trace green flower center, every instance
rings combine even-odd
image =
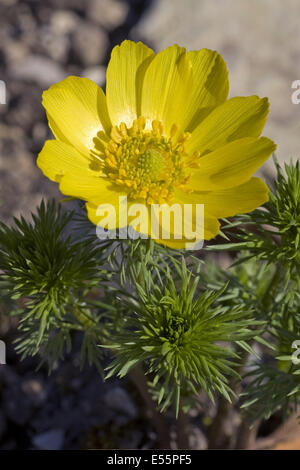
[[[149,149],[139,155],[137,163],[137,168],[141,171],[144,176],[152,181],[158,181],[161,174],[164,168],[165,164],[163,155],[158,151],[154,149]]]

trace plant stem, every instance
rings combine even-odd
[[[255,442],[258,429],[260,424],[260,420],[257,420],[251,428],[250,425],[247,421],[243,421],[239,427],[238,429],[237,438],[236,442],[235,449],[248,449],[253,448]]]
[[[229,384],[232,391],[236,394],[233,398],[231,403],[223,397],[220,397],[218,404],[217,412],[215,417],[210,427],[209,432],[209,439],[208,448],[213,449],[224,448],[224,445],[226,445],[225,438],[225,428],[226,422],[234,405],[237,401],[241,386],[241,384],[235,376],[233,379],[232,377]],[[241,356],[241,361],[237,370],[237,372],[241,375],[248,357],[249,353],[242,349]]]
[[[158,441],[158,447],[161,449],[171,449],[170,440],[170,432],[168,424],[165,416],[160,413],[157,409],[155,404],[148,390],[147,382],[145,376],[144,372],[141,366],[136,366],[129,374],[130,378],[135,385],[139,391],[147,407],[148,415],[154,426],[157,433]]]
[[[283,268],[279,262],[276,267],[276,269],[271,279],[269,284],[264,293],[261,300],[263,307],[266,311],[269,309],[272,303],[276,293],[276,290],[278,286],[281,282],[283,277]]]
[[[180,449],[190,449],[189,442],[189,420],[187,414],[183,412],[182,408],[180,406],[178,417],[176,424],[177,438],[177,448]]]
[[[209,429],[209,434],[208,449],[214,449],[223,448],[225,444],[224,440],[225,432],[225,423],[228,416],[233,405],[222,397],[220,397],[218,404],[217,412],[215,417]]]

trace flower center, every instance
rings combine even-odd
[[[153,181],[158,181],[160,176],[164,167],[164,158],[161,152],[157,150],[153,149],[148,149],[142,153],[138,156],[137,167],[145,177]]]
[[[173,124],[169,137],[164,136],[162,122],[153,121],[151,130],[145,130],[145,117],[140,117],[134,121],[130,129],[123,122],[119,127],[113,126],[111,133],[111,139],[103,143],[104,147],[104,157],[102,163],[102,171],[113,183],[123,188],[131,199],[143,199],[150,203],[163,203],[168,201],[172,198],[175,188],[184,186],[188,181],[192,167],[195,167],[195,161],[199,156],[198,152],[189,157],[185,149],[185,143],[190,136],[187,132],[178,137],[177,126]]]

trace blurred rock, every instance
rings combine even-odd
[[[56,9],[63,9],[63,10],[67,9],[71,9],[75,10],[79,12],[84,12],[85,8],[86,8],[85,1],[81,0],[48,0],[48,3],[52,4],[55,10]]]
[[[300,450],[300,437],[299,414],[299,408],[297,408],[278,428],[268,436],[262,437],[257,439],[252,449],[257,450],[269,449],[272,450]]]
[[[108,46],[108,38],[106,34],[103,30],[96,26],[89,23],[82,22],[78,26],[73,36],[72,44],[74,53],[78,58],[83,65],[87,67],[99,64],[104,60]]]
[[[5,50],[4,50],[7,63],[11,63],[18,62],[24,60],[27,55],[29,55],[30,47],[24,43],[24,42],[10,38],[7,38],[5,42]]]
[[[13,79],[28,81],[34,82],[39,84],[44,87],[47,87],[59,81],[64,79],[67,75],[65,71],[55,62],[50,59],[46,58],[42,56],[30,56],[23,61],[23,62],[12,65],[8,70],[8,75]]]
[[[128,394],[123,388],[119,387],[115,387],[105,394],[105,402],[109,407],[115,411],[125,414],[132,419],[137,418],[137,410],[135,405],[132,400]]]
[[[32,379],[27,379],[29,380],[25,380],[22,384],[22,389],[27,396],[31,398],[30,399],[35,407],[42,406],[45,402],[47,398],[47,393],[45,388],[40,380]]]
[[[198,426],[191,426],[189,438],[189,441],[190,449],[195,450],[203,450],[207,449],[207,438],[205,435]]]
[[[88,78],[92,80],[100,86],[103,86],[105,82],[106,78],[106,67],[104,66],[93,66],[95,67],[90,67],[83,70],[81,74],[82,77],[84,77]]]
[[[101,25],[104,29],[110,30],[116,27],[124,22],[128,13],[129,9],[128,5],[125,1],[117,0],[89,0],[87,10],[87,17],[91,20]]]
[[[41,148],[43,145],[48,136],[48,128],[45,124],[41,122],[36,122],[38,123],[34,124],[32,131],[32,137],[36,144]]]
[[[39,39],[41,51],[54,60],[63,63],[67,63],[68,61],[71,48],[71,34],[77,27],[80,21],[80,17],[75,12],[66,10],[56,10],[51,13],[50,20],[39,29]]]
[[[35,447],[42,450],[61,450],[63,446],[64,440],[64,431],[60,429],[52,429],[52,430],[37,435],[33,437],[32,441]]]
[[[80,20],[79,16],[75,13],[71,11],[67,10],[57,10],[52,13],[50,21],[50,25],[52,30],[58,34],[67,34],[73,32],[77,25]]]
[[[46,194],[58,197],[59,193],[57,187],[49,182],[42,176],[40,171],[36,166],[35,161],[30,153],[25,148],[29,146],[28,139],[22,129],[22,127],[10,125],[0,125],[0,170],[1,190],[0,194],[1,206],[1,220],[8,222],[11,221],[13,216],[17,216],[21,213],[27,218]],[[28,123],[24,119],[24,124],[25,130]],[[19,171],[13,171],[16,167]]]
[[[175,43],[193,50],[204,48],[216,50],[223,55],[229,68],[231,96],[244,96],[256,94],[262,97],[267,96],[270,100],[270,115],[263,134],[271,138],[278,144],[277,155],[281,161],[289,161],[291,157],[300,158],[299,119],[300,105],[292,104],[291,99],[292,90],[291,85],[294,80],[299,79],[299,66],[300,58],[299,41],[300,37],[299,22],[299,0],[287,0],[283,2],[271,0],[221,0],[160,0],[153,3],[133,32],[133,38],[143,38],[158,51]],[[273,163],[268,161],[265,168],[274,172]]]
[[[71,46],[71,42],[69,37],[65,34],[58,33],[55,29],[48,26],[45,26],[39,29],[39,48],[41,53],[45,54],[55,61],[65,63],[67,61]]]
[[[33,411],[33,404],[30,398],[24,394],[21,388],[21,377],[16,373],[9,366],[5,366],[7,370],[5,371],[4,380],[5,387],[3,391],[2,398],[2,407],[5,412],[6,417],[15,424],[22,426],[29,421],[32,415]]]
[[[2,0],[2,4],[7,7],[11,6],[17,3],[19,1],[17,0]]]

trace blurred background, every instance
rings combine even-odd
[[[0,104],[0,219],[6,221],[19,214],[29,214],[43,197],[59,196],[56,185],[47,180],[34,164],[46,138],[51,138],[41,101],[42,91],[71,74],[90,78],[100,85],[104,85],[106,68],[113,46],[126,39],[141,40],[157,51],[174,43],[192,49],[209,48],[218,50],[227,62],[230,75],[230,96],[256,94],[269,97],[271,104],[270,118],[263,133],[278,143],[278,156],[281,162],[300,157],[300,106],[292,103],[292,82],[300,78],[300,0],[145,0],[0,0],[0,79],[7,84],[6,104]],[[156,438],[140,410],[138,400],[126,382],[103,385],[95,370],[87,370],[80,374],[77,368],[78,359],[75,354],[48,379],[46,370],[34,371],[36,364],[31,362],[20,363],[12,350],[8,350],[8,366],[0,366],[0,448],[52,448],[109,447],[132,448],[153,446]],[[197,424],[193,438],[194,448],[206,448],[205,436]],[[0,328],[0,338],[10,334],[11,326],[2,321]],[[272,176],[272,163],[268,162],[263,170]]]

